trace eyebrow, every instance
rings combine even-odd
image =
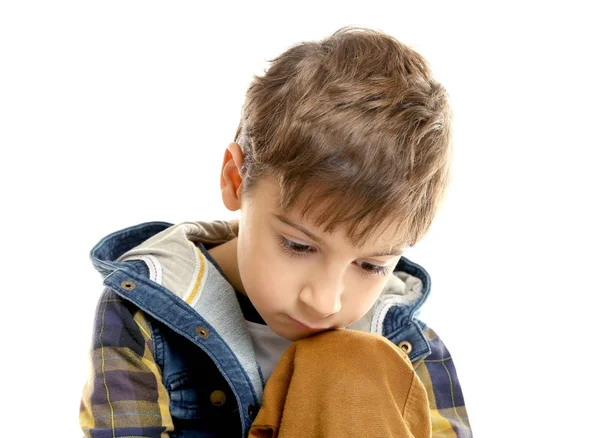
[[[282,222],[300,231],[306,235],[313,240],[322,245],[327,246],[326,242],[321,238],[308,230],[304,227],[294,222],[282,215],[276,214],[274,213],[272,214]],[[384,250],[375,252],[368,255],[366,257],[396,256],[403,254],[402,248],[398,246],[393,247],[388,251]]]

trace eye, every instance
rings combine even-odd
[[[381,266],[368,263],[357,263],[365,273],[364,276],[368,276],[377,275],[386,276],[389,272],[389,267],[385,266]]]
[[[280,245],[289,256],[296,257],[305,257],[317,251],[311,246],[298,243],[285,238],[283,236],[279,236],[278,240]],[[364,262],[357,262],[356,265],[360,268],[361,276],[367,278],[375,276],[386,276],[389,272],[390,267],[376,265]]]
[[[315,252],[314,248],[310,246],[301,244],[287,239],[282,236],[279,236],[279,241],[280,245],[288,255],[299,257],[305,256],[312,252]]]

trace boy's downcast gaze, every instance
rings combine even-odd
[[[81,400],[80,423],[84,436],[205,437],[309,437],[472,437],[463,396],[450,353],[436,333],[417,317],[431,290],[428,271],[402,255],[427,233],[449,187],[452,152],[452,118],[447,92],[433,77],[425,58],[384,32],[346,26],[322,41],[299,43],[271,61],[269,69],[250,84],[234,140],[226,146],[220,174],[220,188],[224,205],[240,215],[233,221],[147,222],[120,230],[102,238],[89,254],[95,267],[102,275],[105,287],[96,310],[88,380]]]

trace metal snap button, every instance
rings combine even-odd
[[[248,415],[250,418],[254,418],[255,413],[255,409],[253,405],[249,405],[248,408]]]
[[[210,398],[212,404],[216,406],[221,406],[225,404],[226,399],[226,395],[223,391],[219,390],[216,390],[211,393]]]
[[[136,288],[136,283],[130,280],[126,280],[121,283],[121,287],[126,290],[132,290]]]
[[[407,341],[404,340],[399,343],[398,344],[398,345],[407,355],[411,352],[413,348],[411,343]]]
[[[207,329],[203,328],[197,328],[196,331],[199,336],[203,338],[208,338],[209,336],[209,332]]]

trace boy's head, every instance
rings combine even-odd
[[[255,78],[248,90],[235,140],[226,150],[221,177],[224,204],[231,210],[241,210],[237,248],[237,263],[243,288],[267,323],[279,334],[289,339],[297,339],[313,332],[294,323],[290,317],[318,329],[347,326],[361,317],[373,304],[405,248],[415,245],[428,230],[448,186],[452,151],[451,132],[451,112],[445,89],[432,78],[427,62],[417,53],[390,36],[373,30],[346,27],[322,41],[299,43],[274,59],[264,76]]]

